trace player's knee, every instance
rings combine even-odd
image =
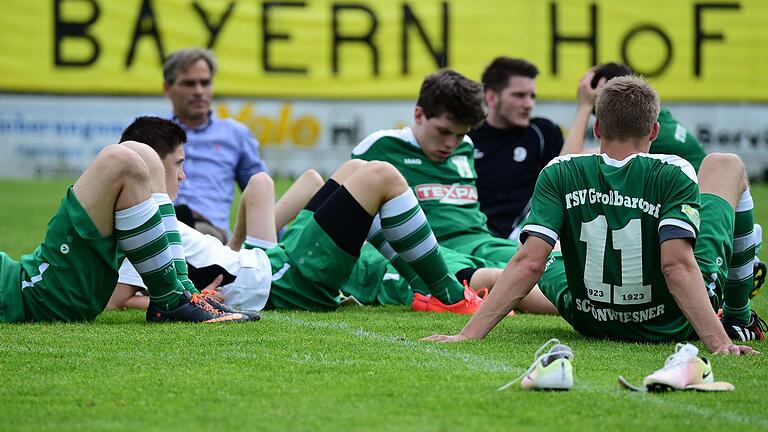
[[[707,155],[703,160],[702,165],[706,164],[712,166],[731,169],[738,169],[743,170],[743,164],[741,160],[738,155],[731,153],[725,153],[715,152]]]
[[[381,161],[369,161],[363,169],[370,174],[370,178],[375,180],[378,183],[392,187],[402,188],[407,187],[407,183],[400,172],[392,165],[390,163]]]
[[[702,162],[699,172],[700,177],[705,176],[710,176],[715,179],[724,177],[720,173],[737,173],[741,183],[742,188],[745,189],[748,185],[748,181],[744,164],[738,155],[731,153],[721,153],[715,152],[707,155]]]
[[[307,182],[317,187],[321,187],[323,185],[324,181],[321,175],[316,170],[312,169],[307,169],[296,181],[300,180],[303,182]]]
[[[274,182],[272,178],[267,173],[263,172],[259,172],[259,173],[252,175],[249,180],[247,187],[247,189],[258,190],[274,190]]]
[[[337,171],[352,173],[365,166],[369,163],[368,162],[360,159],[350,159],[342,164]]]
[[[146,144],[140,142],[134,141],[125,141],[119,144],[130,149],[142,155],[148,152],[155,153],[151,147]]]
[[[149,178],[149,168],[146,162],[137,152],[126,146],[116,144],[108,146],[101,151],[98,158],[105,167],[105,173],[110,173],[117,178],[137,178],[145,180]]]

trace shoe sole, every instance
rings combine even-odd
[[[644,386],[637,386],[630,383],[621,375],[618,380],[619,386],[624,389],[631,391],[644,393],[648,392],[655,393],[662,393],[679,390],[667,384],[659,383],[655,383]],[[688,391],[711,392],[716,392],[731,391],[735,390],[735,386],[731,383],[719,381],[721,382],[716,382],[696,384],[689,385],[680,390]]]

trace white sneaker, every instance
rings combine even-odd
[[[698,356],[699,349],[690,344],[677,343],[676,348],[676,352],[668,357],[663,368],[656,371],[644,379],[643,385],[651,391],[662,391],[672,389],[682,390],[697,385],[707,383],[712,383],[714,379],[711,364],[707,359]]]
[[[566,345],[560,343],[559,339],[551,339],[540,347],[534,355],[535,360],[525,373],[501,387],[497,390],[504,390],[521,380],[521,388],[525,389],[540,390],[570,390],[573,386],[573,374],[571,362],[574,356],[572,349]],[[548,348],[548,352],[540,354]]]

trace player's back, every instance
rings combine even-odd
[[[655,140],[651,142],[649,153],[660,154],[670,154],[679,156],[689,162],[694,168],[697,173],[706,153],[701,145],[694,135],[679,123],[671,114],[667,108],[661,110],[658,117],[659,127],[659,133]]]
[[[660,226],[669,226],[690,231],[694,237],[698,229],[698,192],[695,174],[691,165],[677,156],[637,154],[619,162],[603,155],[565,156],[556,158],[543,170],[534,199],[531,224],[547,226],[560,236],[568,282],[573,298],[573,324],[579,331],[597,336],[637,340],[665,340],[672,334],[685,334],[690,328],[670,294],[660,268]]]

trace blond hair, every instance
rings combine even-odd
[[[620,140],[634,138],[641,138],[649,134],[657,120],[660,107],[659,96],[646,80],[637,76],[622,76],[611,79],[599,90],[596,103],[595,113],[603,139],[609,140]]]

